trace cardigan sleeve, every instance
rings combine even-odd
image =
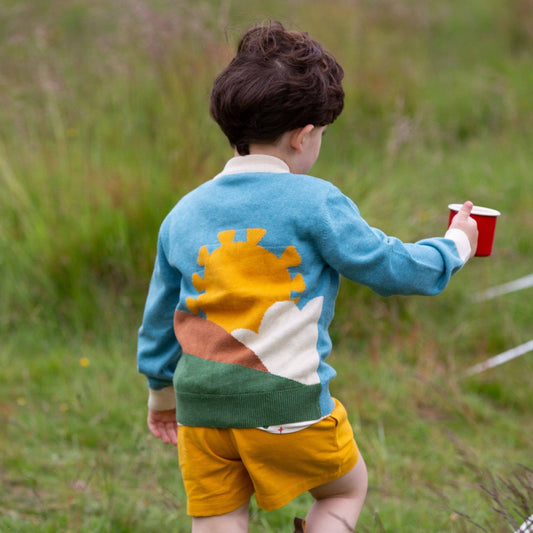
[[[159,233],[156,259],[145,306],[142,324],[139,330],[137,354],[138,371],[147,377],[149,388],[158,391],[171,386],[175,369],[182,352],[174,332],[173,323],[174,313],[179,299],[181,279],[181,273],[167,261],[167,248],[168,232],[164,222]]]
[[[414,294],[431,295],[440,293],[447,285],[452,275],[462,267],[465,261],[459,256],[456,244],[452,239],[442,238],[431,238],[412,243],[404,243],[397,238],[388,236],[380,230],[369,226],[361,216],[357,207],[352,200],[333,187],[323,201],[318,227],[320,227],[317,238],[321,252],[325,261],[342,275],[353,281],[366,285],[382,296],[389,296],[395,294]]]

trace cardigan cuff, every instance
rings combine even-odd
[[[469,240],[465,232],[457,228],[451,228],[446,232],[445,237],[454,241],[456,245],[458,253],[463,262],[466,263],[470,257],[472,250]]]
[[[156,411],[170,410],[175,409],[176,403],[174,389],[171,385],[160,390],[150,389],[149,390],[148,409]]]

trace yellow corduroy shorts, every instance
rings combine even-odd
[[[178,435],[179,462],[187,495],[187,513],[192,516],[212,516],[231,512],[247,502],[254,493],[259,506],[268,511],[284,506],[296,497],[311,489],[334,480],[349,472],[357,462],[359,453],[345,409],[337,400],[336,406],[332,413],[321,421],[303,430],[286,434],[273,434],[257,429],[224,429],[184,426],[179,426]]]

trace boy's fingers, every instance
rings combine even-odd
[[[458,212],[458,215],[466,219],[469,217],[472,211],[473,207],[473,203],[470,201],[466,201],[461,207]]]
[[[172,444],[176,445],[177,441],[177,426],[173,423],[166,423],[162,422],[162,423],[153,424],[151,427],[152,432],[155,437],[160,439],[166,444],[172,443]]]
[[[169,432],[170,442],[172,444],[175,446],[177,445],[177,429],[176,427],[172,427],[171,431]]]
[[[164,437],[161,439],[167,444],[171,443],[175,445],[176,445],[177,440],[176,435],[176,428],[174,424],[165,424],[164,431]]]
[[[159,438],[161,438],[161,434],[160,430],[157,425],[153,424],[149,424],[149,428],[154,437]]]

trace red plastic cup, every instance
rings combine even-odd
[[[476,248],[475,256],[490,256],[492,252],[494,238],[497,218],[501,213],[496,210],[479,206],[474,206],[470,216],[476,220],[479,232],[477,250]],[[449,227],[454,217],[462,206],[462,204],[450,204],[448,207],[450,210],[448,225]]]

